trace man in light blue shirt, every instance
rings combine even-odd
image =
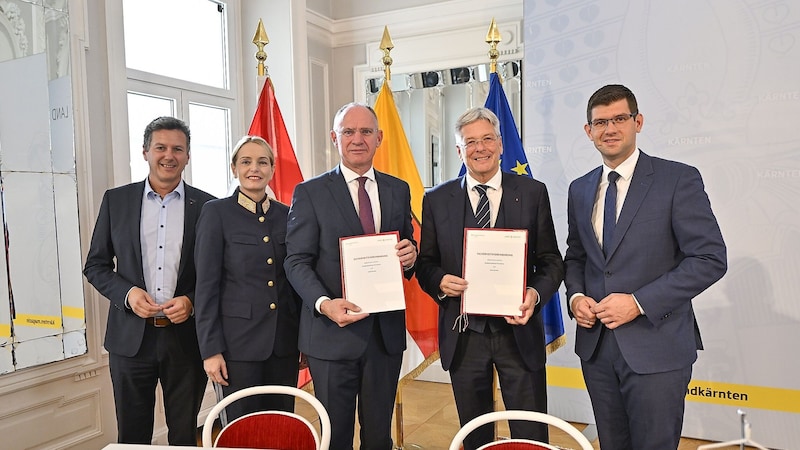
[[[152,443],[156,386],[160,381],[163,391],[169,444],[196,446],[196,421],[207,382],[198,348],[193,311],[195,279],[194,256],[195,225],[203,204],[214,197],[184,183],[181,177],[189,158],[191,133],[185,123],[173,117],[158,117],[145,128],[143,154],[150,167],[147,180],[105,191],[84,270],[87,280],[111,303],[104,345],[110,354],[109,360],[116,407],[119,443]]]

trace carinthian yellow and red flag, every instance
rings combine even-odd
[[[411,194],[411,207],[415,241],[420,242],[422,203],[424,187],[416,165],[388,82],[384,82],[374,106],[380,128],[383,130],[383,140],[374,157],[373,164],[376,170],[392,175],[406,181],[409,185]],[[438,359],[437,323],[438,317],[438,307],[420,287],[416,280],[404,280],[406,300],[406,320],[408,349],[405,353],[401,378],[414,378],[432,362]]]
[[[288,205],[292,200],[293,191],[296,185],[303,181],[303,177],[279,107],[275,95],[275,91],[271,79],[267,77],[260,95],[257,107],[249,129],[248,134],[262,137],[270,144],[275,155],[275,165],[274,174],[269,186],[276,195],[276,199]]]

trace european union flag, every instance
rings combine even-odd
[[[523,176],[533,177],[532,175],[519,133],[505,93],[497,73],[491,73],[490,78],[490,89],[484,106],[492,111],[499,118],[503,149],[503,153],[501,157],[501,170]],[[545,331],[545,341],[548,354],[563,346],[566,341],[564,325],[561,311],[560,296],[557,290],[542,310],[543,320]],[[462,174],[466,171],[462,165]]]

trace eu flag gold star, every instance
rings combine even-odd
[[[516,166],[512,168],[511,169],[511,170],[519,175],[528,175],[527,169],[528,163],[523,164],[518,161],[516,161]]]

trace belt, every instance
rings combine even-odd
[[[145,319],[146,323],[155,327],[160,328],[167,327],[173,323],[166,317],[150,317]]]

